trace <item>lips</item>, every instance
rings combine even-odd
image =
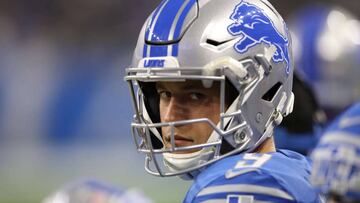
[[[180,147],[187,146],[191,145],[194,141],[193,139],[187,138],[182,136],[176,135],[174,137],[174,143],[176,147]],[[166,139],[166,141],[169,145],[170,147],[171,145],[171,136],[166,136],[165,141]]]

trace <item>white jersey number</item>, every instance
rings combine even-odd
[[[239,175],[252,171],[253,171],[260,167],[268,161],[271,157],[271,155],[267,154],[263,154],[249,153],[244,155],[243,159],[238,162],[237,163],[234,168],[229,170],[226,174],[226,178],[232,178]]]

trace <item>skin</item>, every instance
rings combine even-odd
[[[219,83],[215,83],[209,88],[205,88],[200,81],[190,81],[183,82],[159,82],[155,85],[160,98],[159,108],[160,110],[160,118],[161,122],[171,122],[190,119],[203,118],[207,118],[212,121],[216,126],[220,119],[220,87]],[[196,123],[179,126],[175,126],[174,132],[175,138],[174,142],[176,147],[192,146],[193,145],[206,143],[213,130],[208,123]],[[275,151],[275,147],[273,138],[270,138],[264,142],[256,151],[260,153],[263,153]],[[165,148],[171,148],[171,143],[170,139],[171,131],[171,127],[162,127],[161,131],[164,139]],[[194,149],[176,153],[190,153],[200,150],[198,149]]]
[[[157,83],[156,87],[160,98],[159,109],[160,107],[160,120],[163,122],[170,122],[190,119],[203,118],[209,118],[213,123],[218,124],[220,112],[219,84],[215,84],[210,88],[204,88],[201,81],[188,81],[186,82],[165,82]],[[192,145],[205,143],[213,130],[207,123],[198,123],[180,126],[175,126],[175,145],[178,147],[190,146]],[[171,131],[170,127],[165,127],[161,128],[164,139],[165,148],[171,148],[170,137]],[[197,151],[196,149],[186,152],[192,152]]]

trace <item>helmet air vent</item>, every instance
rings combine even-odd
[[[269,102],[273,100],[274,97],[279,90],[281,88],[282,84],[281,82],[278,82],[263,95],[262,99]]]
[[[222,41],[217,41],[212,39],[208,39],[207,38],[206,43],[212,45],[212,46],[216,46],[216,47],[226,43],[232,40],[233,39],[230,39]]]

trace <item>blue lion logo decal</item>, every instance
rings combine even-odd
[[[261,43],[265,43],[269,45],[273,45],[276,47],[276,51],[272,59],[276,62],[283,62],[285,59],[286,65],[286,73],[290,73],[290,59],[288,49],[289,42],[287,36],[283,36],[276,28],[273,23],[267,15],[259,8],[254,5],[244,2],[242,2],[236,6],[233,12],[229,18],[235,22],[228,26],[228,31],[232,36],[237,36],[242,34],[244,37],[234,45],[235,50],[240,53],[244,53],[250,48],[256,45]]]

